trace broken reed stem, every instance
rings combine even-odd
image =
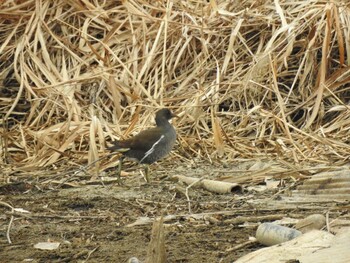
[[[192,214],[191,207],[191,201],[189,195],[189,189],[198,183],[204,180],[204,177],[202,177],[192,183],[186,187],[186,189],[185,193],[188,204],[188,208],[189,214]]]
[[[165,236],[163,222],[163,217],[162,215],[159,219],[154,221],[152,229],[151,238],[148,248],[147,254],[147,258],[145,262],[146,263],[166,263],[166,255],[165,240]]]

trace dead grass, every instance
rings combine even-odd
[[[350,142],[350,66],[350,4],[346,1],[277,1],[179,1],[63,1],[3,1],[0,8],[0,78],[3,84],[0,90],[1,122],[1,162],[31,167],[43,167],[90,163],[106,154],[106,143],[112,139],[126,136],[153,124],[154,109],[165,106],[174,109],[180,117],[175,123],[179,136],[179,146],[173,155],[184,160],[192,157],[210,159],[259,158],[267,156],[293,162],[343,163],[349,160]]]

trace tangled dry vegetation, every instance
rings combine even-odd
[[[350,126],[350,6],[348,1],[309,0],[305,1],[277,0],[260,1],[256,0],[233,1],[221,0],[199,1],[151,1],[135,0],[113,1],[54,1],[44,0],[16,1],[4,0],[0,9],[0,77],[2,85],[0,91],[1,115],[1,162],[25,166],[46,167],[90,163],[106,154],[106,145],[113,139],[127,136],[153,124],[154,109],[164,106],[172,108],[181,117],[174,122],[179,134],[178,146],[173,157],[184,160],[195,158],[213,159],[218,157],[229,160],[236,158],[258,158],[269,156],[293,163],[300,162],[342,163],[349,160]]]

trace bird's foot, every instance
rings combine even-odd
[[[124,186],[125,185],[121,178],[122,164],[123,159],[121,157],[119,161],[116,177],[117,175],[117,184],[121,186]]]
[[[147,165],[145,165],[144,170],[145,170],[145,174],[143,175],[145,179],[147,184],[149,184],[151,182],[150,177],[149,170],[149,166]]]
[[[122,180],[120,176],[117,175],[117,184],[120,186],[125,186],[125,184],[123,180]]]

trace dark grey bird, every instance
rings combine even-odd
[[[146,165],[145,170],[146,181],[149,182],[149,171],[148,166],[169,154],[173,147],[176,141],[176,132],[173,126],[169,122],[170,119],[177,116],[168,109],[164,108],[156,112],[156,118],[155,116],[156,127],[145,130],[131,138],[126,140],[120,140],[112,142],[114,145],[108,148],[111,151],[117,151],[121,153],[122,157],[119,161],[118,177],[120,175],[122,162],[125,157]]]

